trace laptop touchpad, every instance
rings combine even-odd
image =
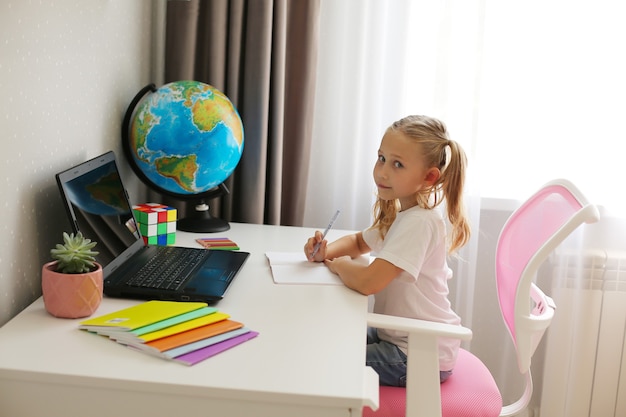
[[[196,275],[188,284],[185,289],[186,292],[191,292],[203,294],[221,295],[232,279],[235,274],[233,271],[229,271],[221,268],[210,267],[208,266],[199,269],[196,273]]]

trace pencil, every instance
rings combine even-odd
[[[340,210],[337,210],[331,219],[328,225],[323,234],[321,241],[316,244],[314,248],[314,250],[311,255],[311,257],[314,257],[318,251],[320,247],[322,242],[338,217],[340,213]]]

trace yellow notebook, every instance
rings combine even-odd
[[[154,300],[146,302],[121,310],[108,314],[80,322],[79,329],[95,332],[104,331],[108,333],[112,331],[119,332],[125,332],[129,331],[193,311],[209,306],[203,302],[187,302],[165,301]]]

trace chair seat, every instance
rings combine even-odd
[[[464,349],[460,349],[456,365],[452,375],[441,385],[442,417],[499,417],[502,407],[502,397],[494,380],[486,366],[475,356]],[[368,408],[364,408],[362,416],[391,417],[405,417],[405,400],[406,392],[404,388],[380,386],[380,408],[375,412]]]

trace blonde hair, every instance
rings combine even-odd
[[[427,167],[437,167],[441,173],[438,179],[432,186],[420,191],[417,197],[417,203],[421,208],[432,209],[436,207],[445,199],[446,203],[447,216],[452,226],[449,252],[452,253],[466,244],[470,236],[470,228],[464,207],[463,196],[467,159],[465,153],[459,144],[449,138],[445,124],[437,119],[425,116],[414,115],[408,116],[393,123],[387,130],[401,133],[419,144]],[[400,207],[398,200],[383,200],[378,198],[374,206],[374,227],[378,229],[383,237],[386,233],[395,219]]]

